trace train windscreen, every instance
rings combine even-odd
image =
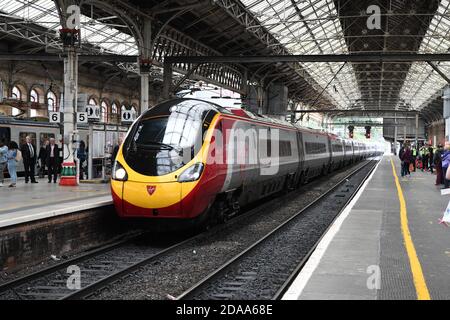
[[[134,170],[141,174],[153,176],[158,176],[167,174],[175,171],[187,163],[200,149],[203,143],[203,136],[217,111],[208,103],[196,100],[176,100],[171,102],[167,102],[157,106],[147,111],[133,126],[128,137],[123,146],[123,154],[128,165]]]

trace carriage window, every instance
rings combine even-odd
[[[32,144],[36,146],[36,133],[30,132],[20,132],[19,135],[19,145],[22,145],[26,143],[26,136],[30,136]]]
[[[312,142],[305,142],[305,147],[307,155],[308,154],[317,154],[326,153],[326,145],[322,143]]]
[[[8,143],[10,142],[11,134],[11,130],[10,128],[0,127],[0,140],[4,140],[7,144]]]
[[[342,145],[338,143],[334,143],[336,144],[332,144],[332,148],[333,152],[340,152],[344,151],[342,149]]]
[[[280,150],[279,150],[281,158],[282,157],[290,157],[292,154],[291,145],[290,141],[279,141],[280,145],[279,146]]]
[[[40,146],[43,146],[45,140],[49,140],[51,138],[55,138],[55,134],[51,133],[40,133],[40,137],[39,142],[40,140]]]

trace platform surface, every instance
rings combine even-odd
[[[48,183],[48,179],[38,179],[38,184],[25,183],[23,178],[19,178],[16,188],[8,188],[6,182],[4,187],[0,187],[0,228],[3,227],[50,217],[93,208],[105,205],[112,204],[112,201],[109,184],[81,184],[75,187],[61,186],[57,183]]]
[[[316,299],[320,300],[327,299],[384,299],[390,300],[403,299],[411,300],[426,296],[427,291],[431,299],[450,299],[450,229],[439,223],[450,197],[441,195],[440,188],[434,185],[436,176],[428,172],[418,171],[405,178],[400,177],[400,162],[396,156],[384,156],[370,180],[350,205],[334,223],[284,297],[284,299]],[[396,185],[391,163],[392,158],[406,204],[406,213],[411,241],[405,240],[405,227],[401,225],[400,197]],[[416,254],[408,253],[405,245],[413,243]],[[422,272],[417,272],[418,265]],[[422,282],[424,286],[420,286],[422,274]]]

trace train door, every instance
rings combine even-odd
[[[303,140],[303,136],[302,132],[298,131],[296,132],[297,136],[297,144],[299,161],[298,168],[298,172],[301,173],[304,169],[305,152],[304,147]]]

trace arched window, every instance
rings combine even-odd
[[[56,96],[52,91],[48,91],[46,96],[48,109],[49,112],[53,112],[57,111],[56,109],[56,105],[57,99],[56,101]]]
[[[100,122],[105,123],[109,122],[108,121],[108,103],[107,105],[106,101],[102,101],[101,105],[101,109]]]
[[[136,118],[137,113],[137,109],[135,105],[132,105],[131,109],[133,116],[133,118]]]
[[[39,96],[36,90],[34,89],[32,89],[30,93],[30,102],[37,102],[35,103],[39,102]]]
[[[116,103],[114,102],[113,101],[111,108],[111,113],[113,114],[117,114],[118,112],[118,107]]]
[[[97,103],[95,99],[94,98],[90,98],[88,102],[88,105],[97,105]]]
[[[14,86],[12,90],[12,98],[14,99],[21,100],[22,96],[21,90],[16,86]]]
[[[122,112],[128,109],[127,108],[125,105],[122,105],[121,108],[121,112]]]
[[[20,114],[21,113],[19,109],[13,107],[12,110],[12,116],[16,116]]]

